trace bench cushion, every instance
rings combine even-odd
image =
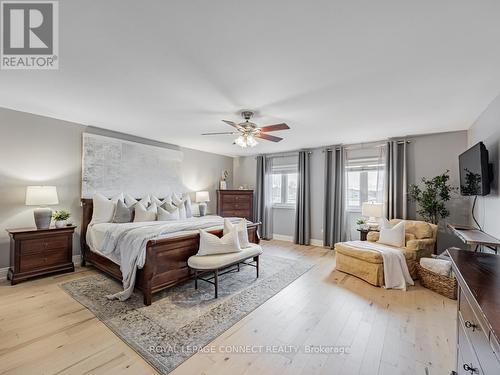
[[[262,254],[263,250],[259,245],[251,243],[249,247],[241,250],[240,252],[223,254],[212,255],[198,256],[199,255],[192,256],[188,259],[188,263],[189,267],[194,269],[201,270],[213,270],[217,269],[222,268],[231,264]]]

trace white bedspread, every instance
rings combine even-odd
[[[129,298],[134,289],[137,270],[143,267],[145,263],[146,247],[148,241],[170,237],[174,234],[179,235],[187,234],[191,231],[201,229],[221,229],[223,226],[223,218],[219,216],[206,216],[199,218],[192,218],[175,221],[128,223],[109,225],[106,229],[103,238],[99,238],[100,246],[97,250],[110,259],[119,264],[122,274],[123,291],[107,297],[111,299],[118,299],[123,301]],[[93,240],[92,236],[88,236],[88,240]],[[236,218],[231,221],[240,220]]]
[[[366,241],[350,241],[345,244],[358,248],[376,251],[382,254],[383,259],[385,288],[399,289],[406,290],[407,284],[414,285],[414,282],[410,275],[404,254],[400,250],[374,242]]]

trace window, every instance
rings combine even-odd
[[[283,160],[280,160],[282,163],[276,165],[273,162],[272,173],[272,202],[274,206],[280,207],[295,208],[296,203],[298,179],[297,166],[295,162],[292,164],[283,164]]]
[[[383,202],[384,164],[379,161],[379,158],[361,158],[348,160],[346,167],[346,198],[348,211],[360,211],[362,203],[367,202]]]
[[[296,202],[297,190],[297,180],[298,176],[296,172],[292,173],[273,173],[272,178],[272,198],[273,205],[277,205],[295,207]]]

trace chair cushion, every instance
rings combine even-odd
[[[191,256],[188,260],[188,264],[190,268],[201,270],[212,270],[225,267],[225,266],[262,254],[263,250],[259,245],[252,243],[250,247],[241,250],[240,252],[234,253],[212,255],[198,256],[199,255]]]
[[[335,249],[337,253],[348,256],[371,263],[383,263],[383,259],[382,254],[378,252],[373,250],[363,249],[352,246],[345,243],[335,243]],[[416,255],[415,252],[409,251],[405,251],[405,249],[395,248],[396,249],[402,251],[408,261],[409,260],[416,259]]]

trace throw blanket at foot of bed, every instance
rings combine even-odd
[[[336,244],[337,256],[338,258],[342,256],[342,247],[348,248],[352,251],[362,252],[373,251],[380,253],[383,259],[384,283],[385,288],[399,289],[406,290],[408,284],[411,285],[415,285],[408,269],[405,256],[402,251],[391,247],[376,243],[367,241],[350,241]],[[342,267],[338,267],[340,271],[343,271]],[[340,264],[339,259],[336,261]]]
[[[134,289],[137,270],[143,267],[145,263],[147,243],[151,240],[159,240],[175,233],[175,235],[182,235],[191,231],[201,229],[218,229],[222,228],[224,219],[218,216],[209,216],[200,218],[168,222],[127,223],[118,225],[109,229],[105,234],[102,246],[101,252],[109,258],[119,260],[120,268],[122,275],[123,291],[109,296],[110,299],[117,299],[124,301],[130,297]],[[234,219],[235,222],[241,219]]]

